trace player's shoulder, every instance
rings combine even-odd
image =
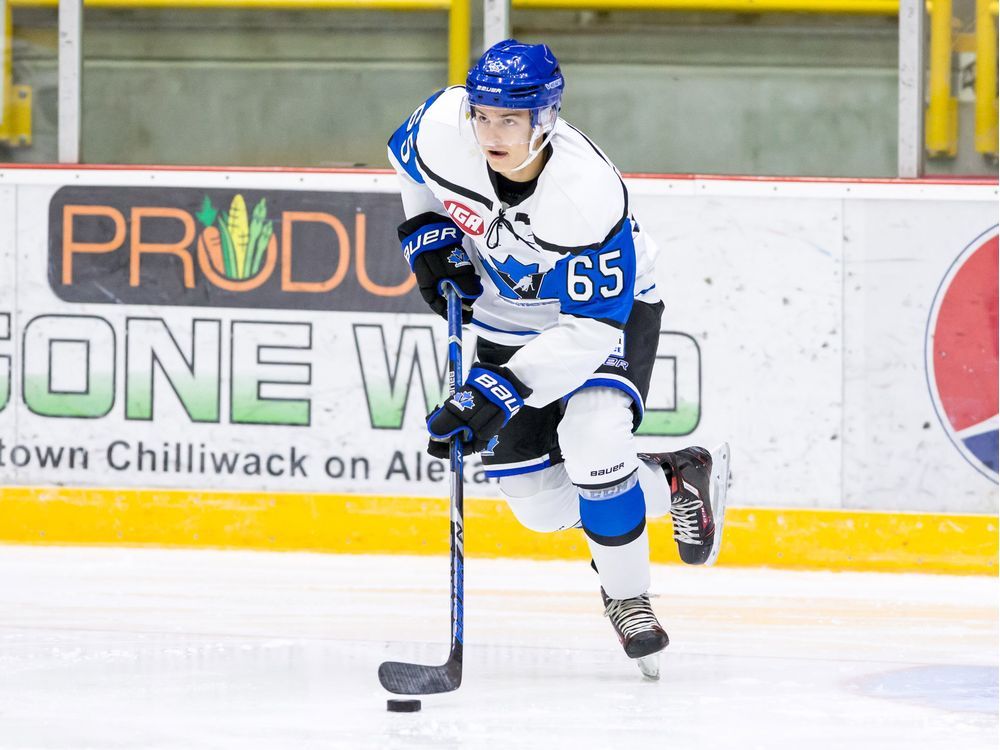
[[[429,122],[443,123],[458,123],[458,118],[453,116],[459,112],[464,100],[465,90],[463,86],[450,86],[435,92],[425,99],[409,116],[395,132],[399,133],[400,129],[404,132],[418,133]]]
[[[552,141],[552,152],[540,178],[536,207],[532,217],[532,232],[542,248],[558,251],[573,251],[600,244],[619,230],[629,214],[628,194],[619,172],[598,146],[579,130],[561,119]]]
[[[457,130],[460,122],[466,93],[464,86],[458,85],[445,88],[430,97],[424,105],[425,110],[423,116],[424,123],[429,125],[431,123]]]
[[[427,164],[435,164],[440,166],[442,161],[447,162],[459,159],[462,153],[479,153],[471,137],[463,137],[462,127],[469,127],[464,114],[465,87],[461,86],[454,86],[443,90],[426,108],[421,120],[416,139],[417,150],[422,160]]]
[[[461,114],[465,93],[463,86],[452,86],[436,92],[429,97],[393,132],[387,144],[391,159],[401,168],[406,170],[415,181],[424,182],[418,166],[421,151],[432,153],[447,150],[449,143],[456,140],[462,119]]]

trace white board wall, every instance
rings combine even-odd
[[[628,182],[636,215],[660,247],[658,282],[666,303],[654,406],[696,399],[698,423],[691,435],[641,436],[641,449],[662,449],[729,439],[734,451],[733,503],[750,506],[997,512],[996,483],[957,451],[929,398],[924,353],[928,313],[945,272],[968,243],[997,223],[996,186],[742,180],[633,179]],[[0,437],[8,446],[46,444],[85,448],[88,467],[41,468],[37,462],[0,466],[0,483],[39,485],[196,487],[431,495],[443,492],[443,477],[423,455],[423,413],[443,387],[437,369],[444,352],[444,324],[431,314],[249,308],[69,303],[55,294],[47,269],[50,201],[62,185],[263,190],[393,193],[393,177],[381,174],[9,170],[0,174],[0,355],[14,364],[10,403],[0,413]],[[94,339],[93,352],[112,339],[116,354],[105,367],[115,382],[115,401],[106,415],[86,419],[35,414],[24,404],[24,331],[45,333],[38,317],[75,316]],[[194,422],[161,370],[153,374],[153,420],[131,419],[126,410],[129,331],[153,331],[138,319],[156,319],[181,352],[192,354],[195,336],[219,358],[219,422]],[[285,385],[262,385],[264,398],[308,402],[309,424],[257,426],[232,422],[233,371],[245,376],[259,352],[277,356],[272,371]],[[198,450],[282,456],[271,464],[285,473],[136,470],[138,442],[170,454]],[[496,486],[479,482],[468,489],[472,496],[496,496]],[[72,349],[55,343],[56,357],[72,357]],[[11,319],[11,338],[2,339],[4,315]],[[291,468],[305,454],[305,475]]]

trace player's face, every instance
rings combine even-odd
[[[528,157],[532,134],[531,119],[529,110],[513,110],[479,106],[472,108],[472,120],[478,142],[490,166],[496,171],[502,173],[510,171],[519,165]]]

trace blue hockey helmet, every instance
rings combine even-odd
[[[552,106],[558,111],[564,87],[564,81],[558,61],[550,48],[543,44],[534,45],[521,43],[513,39],[508,39],[494,45],[486,51],[467,76],[466,87],[469,104],[510,109],[539,110]]]
[[[509,171],[519,171],[532,162],[544,149],[555,134],[564,86],[564,81],[558,61],[548,46],[523,44],[511,38],[498,43],[487,50],[467,76],[464,112],[466,120],[472,124],[472,131],[478,145],[487,150],[492,146],[506,147],[520,144],[528,146],[527,154],[520,164]],[[488,108],[503,110],[521,110],[530,112],[530,130],[526,132],[512,131],[510,135],[489,131],[481,137],[479,130],[489,121]]]

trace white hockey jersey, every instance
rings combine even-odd
[[[525,403],[537,408],[564,396],[581,386],[617,345],[634,300],[653,303],[659,301],[654,279],[654,247],[644,236],[630,210],[627,190],[617,169],[585,135],[560,118],[550,143],[552,150],[532,192],[515,205],[502,204],[485,158],[476,142],[463,105],[465,89],[457,85],[433,95],[391,136],[388,155],[400,178],[403,207],[408,219],[431,211],[449,219],[464,232],[464,246],[480,277],[485,291],[475,303],[472,323],[478,336],[500,344],[521,347],[507,365],[533,392]]]

